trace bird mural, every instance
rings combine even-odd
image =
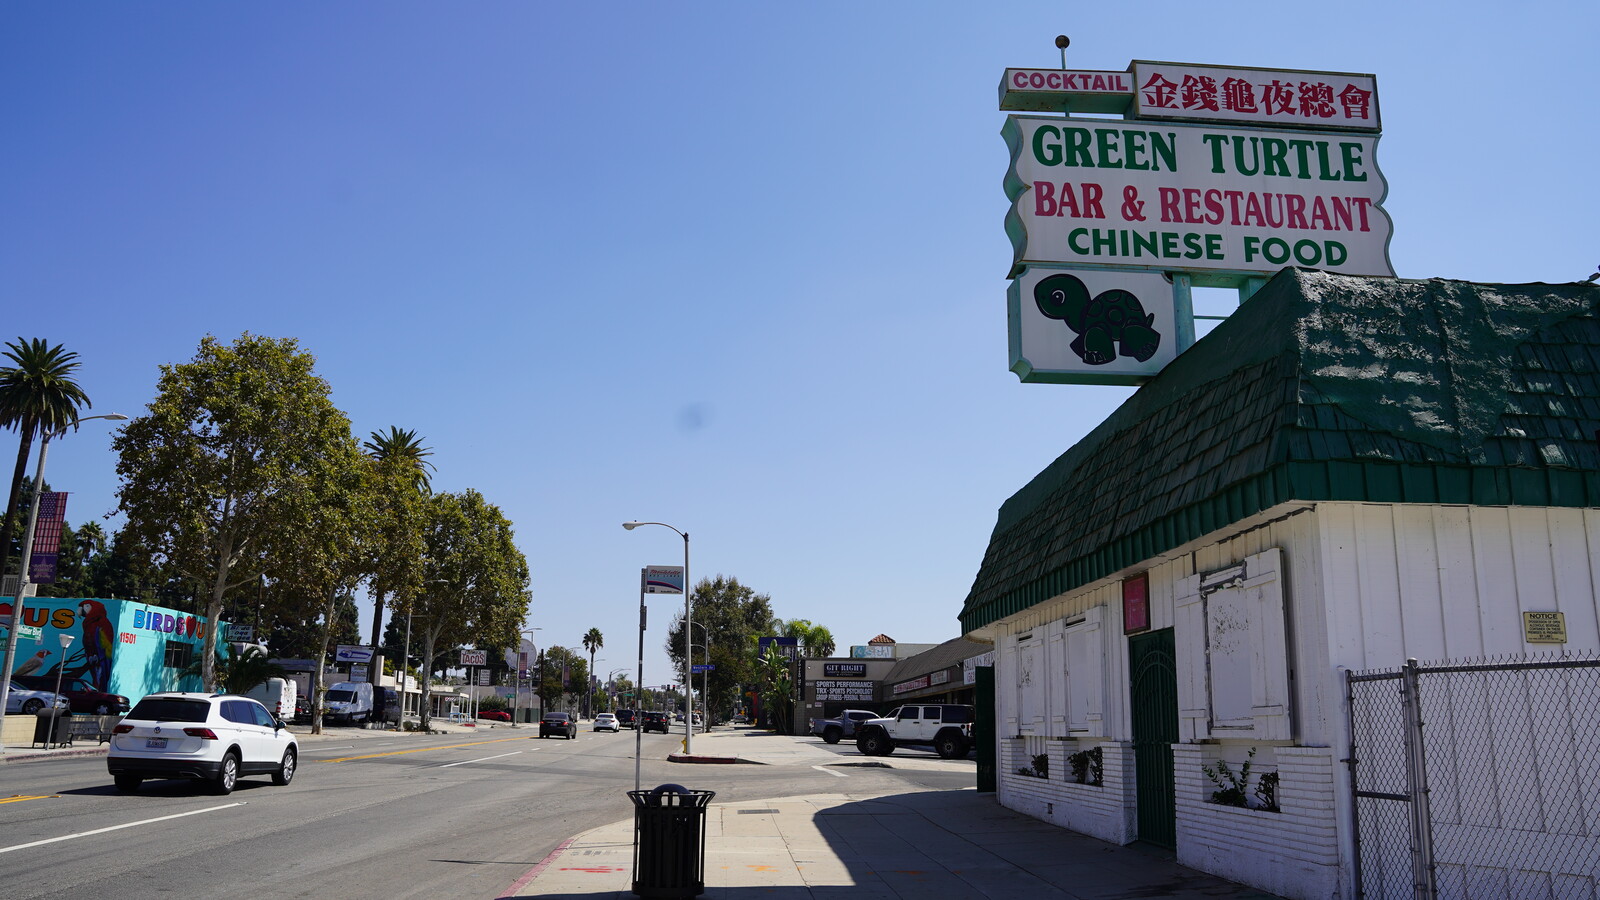
[[[109,690],[115,636],[114,631],[107,617],[104,604],[94,600],[84,600],[79,605],[79,621],[83,636],[82,645],[88,670],[87,675],[95,689],[103,692]]]
[[[49,651],[44,650],[40,650],[32,657],[24,661],[14,670],[13,675],[30,675],[40,670],[49,654]]]

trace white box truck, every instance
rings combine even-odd
[[[364,682],[340,682],[332,685],[325,694],[324,715],[330,719],[344,721],[353,724],[366,721],[370,717],[373,710],[372,684]]]
[[[294,718],[298,692],[295,682],[288,678],[273,677],[242,694],[260,702],[280,719],[287,722]]]

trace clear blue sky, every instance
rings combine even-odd
[[[1390,254],[1399,275],[1508,282],[1580,280],[1600,264],[1595,167],[1600,6],[1575,2],[1485,3],[758,3],[6,3],[0,18],[0,339],[43,337],[80,353],[94,412],[142,413],[162,364],[189,360],[203,334],[294,336],[312,353],[359,436],[393,425],[419,431],[435,452],[438,490],[479,489],[509,515],[531,565],[539,643],[575,646],[589,626],[605,632],[601,672],[634,664],[638,567],[679,561],[682,541],[661,527],[624,532],[625,519],[663,520],[691,533],[693,575],[729,574],[772,596],[775,612],[828,625],[843,649],[883,632],[905,643],[948,640],[1002,502],[1128,396],[1125,388],[1020,384],[1007,369],[1003,176],[1008,165],[995,91],[1005,66],[1057,66],[1056,33],[1071,35],[1070,67],[1121,70],[1132,58],[1376,73],[1386,130],[1378,149],[1395,227]],[[116,486],[108,423],[95,422],[53,445],[46,479],[71,493],[70,522],[112,513]],[[670,680],[662,642],[673,600],[653,602],[645,681]],[[17,439],[0,434],[7,474]]]

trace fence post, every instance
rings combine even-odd
[[[1402,669],[1401,692],[1405,721],[1406,764],[1411,816],[1414,895],[1418,900],[1435,900],[1437,895],[1429,797],[1423,740],[1423,724],[1418,686],[1419,667],[1416,658],[1408,658]]]

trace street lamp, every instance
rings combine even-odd
[[[615,693],[615,678],[617,674],[627,672],[626,667],[611,670],[608,675],[607,680],[607,693],[609,709],[613,714],[617,711]]]
[[[12,612],[4,657],[3,669],[0,669],[0,730],[3,730],[4,711],[8,702],[16,649],[30,577],[31,557],[44,482],[43,478],[49,443],[53,437],[65,435],[65,427],[44,433],[41,441],[39,457],[33,483],[34,492],[20,560],[18,585],[12,608]],[[125,415],[113,413],[75,419],[70,426],[75,430],[81,422],[96,419],[104,419],[120,421],[129,419]]]
[[[516,687],[514,707],[520,707],[520,693],[524,670],[528,673],[527,677],[530,683],[530,693],[532,688],[532,672],[533,652],[536,648],[536,643],[530,637],[528,641],[529,649],[528,655],[524,658],[521,646],[521,635],[531,635],[542,627],[536,627],[519,631],[518,662],[518,675],[515,683]],[[513,718],[517,718],[517,709],[513,710]],[[513,725],[519,724],[514,721]]]
[[[54,692],[59,698],[60,695],[62,677],[67,659],[67,651],[74,639],[73,635],[61,632],[58,636],[62,653],[57,665],[57,677]]]
[[[642,522],[636,520],[622,523],[622,527],[630,531],[642,525],[654,525],[668,528],[681,536],[684,544],[684,584],[685,610],[683,682],[686,701],[693,696],[690,682],[691,640],[689,623],[693,622],[691,605],[692,587],[689,565],[689,534],[665,523],[657,522]],[[684,750],[686,756],[692,756],[692,716],[686,714]]]

